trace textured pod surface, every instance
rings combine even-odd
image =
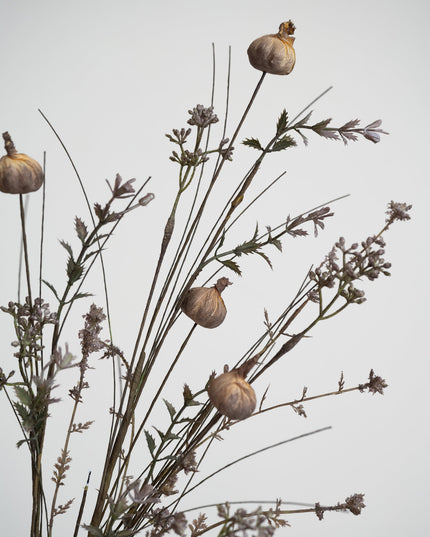
[[[220,325],[225,319],[227,312],[224,302],[218,290],[214,287],[211,288],[199,287],[189,289],[181,305],[182,311],[196,323],[206,328],[214,328]]]
[[[256,397],[255,392],[249,383],[244,380],[236,370],[233,370],[222,374],[212,380],[208,388],[208,392],[211,403],[215,406],[220,413],[231,419],[244,419],[250,416],[253,412],[256,406]]]
[[[278,34],[272,34],[263,36],[253,41],[250,45],[247,52],[251,65],[257,69],[271,74],[286,75],[290,73],[294,67],[296,58],[293,45],[295,38],[291,36],[295,29],[293,22],[289,21],[281,24]]]
[[[210,288],[200,287],[191,288],[186,294],[184,299],[181,304],[182,311],[196,323],[205,328],[214,328],[220,325],[225,319],[227,312],[223,299],[221,298],[221,294],[227,286],[232,284],[227,278],[223,277],[218,280],[214,286]]]
[[[24,154],[18,153],[8,132],[4,132],[3,137],[7,154],[0,159],[0,191],[13,194],[23,194],[38,190],[43,183],[43,170],[37,161]]]
[[[17,153],[11,156],[5,155],[0,160],[0,190],[5,193],[20,194],[28,193],[38,190],[41,186],[43,182],[43,170],[37,161],[24,154]]]

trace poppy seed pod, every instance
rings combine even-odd
[[[286,75],[290,73],[294,67],[295,63],[295,51],[293,45],[295,39],[292,35],[296,28],[290,19],[289,21],[281,23],[278,33],[263,36],[253,41],[247,51],[250,63],[255,68],[264,72],[281,75]]]
[[[39,189],[43,182],[43,170],[37,161],[24,154],[18,153],[8,132],[2,134],[5,142],[5,147],[7,154],[0,158],[0,191],[13,194],[23,194],[35,191]]]
[[[188,290],[181,304],[181,308],[184,313],[196,323],[201,326],[207,328],[214,328],[218,326],[224,321],[227,311],[223,300],[221,296],[222,291],[232,283],[226,278],[220,278],[214,286],[210,288],[202,287],[196,287]]]
[[[208,392],[210,401],[221,414],[231,419],[244,419],[249,417],[253,412],[256,406],[256,397],[255,392],[249,383],[243,377],[238,370],[232,370],[224,373],[212,379],[208,387]]]

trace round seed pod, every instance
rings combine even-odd
[[[256,406],[256,395],[254,390],[251,386],[241,375],[238,370],[233,370],[224,373],[212,379],[208,387],[208,392],[210,401],[220,413],[229,418],[242,420],[250,416],[253,412]]]
[[[191,288],[186,294],[181,304],[181,308],[184,313],[196,323],[201,326],[207,328],[214,328],[220,325],[224,320],[227,314],[227,310],[223,300],[221,294],[225,287],[231,284],[227,278],[220,278],[214,286],[210,288],[202,287]]]
[[[5,142],[5,147],[7,154],[0,158],[0,191],[13,194],[23,194],[35,191],[39,189],[43,182],[43,170],[37,161],[24,154],[18,153],[8,132],[2,134]]]
[[[294,67],[296,58],[293,44],[295,39],[292,35],[296,28],[290,19],[289,21],[281,23],[278,33],[263,36],[253,41],[250,45],[247,51],[250,63],[255,68],[264,72],[281,75],[288,75]]]

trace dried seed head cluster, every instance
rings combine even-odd
[[[205,107],[199,104],[188,112],[192,117],[186,122],[192,126],[196,126],[203,129],[207,127],[211,124],[217,123],[219,120],[216,114],[213,113],[213,106]]]
[[[409,212],[412,208],[412,205],[404,203],[391,201],[388,205],[387,211],[386,212],[387,216],[386,221],[388,225],[395,221],[405,221],[410,220]]]
[[[100,350],[105,347],[106,343],[99,338],[99,335],[102,329],[101,323],[106,319],[106,315],[104,314],[102,309],[92,304],[88,313],[83,316],[85,320],[85,325],[83,329],[79,331],[79,337],[81,340],[82,355],[87,358],[89,354]]]
[[[4,132],[3,137],[7,154],[0,159],[0,191],[13,194],[23,194],[35,191],[39,189],[43,182],[43,171],[40,165],[37,161],[22,153],[18,153],[8,132]]]
[[[384,389],[388,387],[388,385],[382,377],[375,375],[373,369],[369,372],[369,382],[359,385],[358,388],[361,392],[368,389],[368,392],[374,394],[378,393],[383,395]]]
[[[385,243],[382,237],[374,236],[368,238],[360,244],[361,248],[357,242],[353,244],[347,249],[345,239],[341,237],[328,254],[323,262],[315,271],[311,271],[309,276],[311,280],[315,281],[320,289],[324,287],[333,288],[338,281],[344,284],[341,294],[349,303],[361,303],[365,301],[364,292],[355,288],[352,282],[358,279],[365,277],[371,281],[377,279],[381,274],[389,276],[388,270],[392,265],[383,259]],[[315,293],[309,298],[316,300]]]
[[[57,320],[56,313],[51,313],[49,309],[49,304],[44,302],[42,298],[35,298],[32,306],[29,297],[26,297],[25,303],[21,304],[17,302],[9,302],[7,307],[0,306],[1,310],[11,315],[14,318],[15,332],[18,339],[11,344],[19,349],[14,355],[16,358],[28,358],[33,357],[37,359],[39,353],[43,348],[41,344],[44,326],[47,324],[55,324]]]
[[[330,511],[349,511],[355,515],[360,515],[363,508],[365,508],[364,499],[364,494],[360,494],[356,493],[346,498],[343,503],[338,503],[333,506],[321,506],[319,502],[315,504],[315,513],[319,520],[323,520],[325,512]]]

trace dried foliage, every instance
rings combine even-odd
[[[88,370],[97,366],[97,358],[113,361],[113,397],[109,410],[111,426],[106,438],[106,452],[100,481],[91,485],[97,496],[94,505],[87,505],[88,481],[77,513],[74,537],[83,527],[91,537],[188,535],[195,537],[216,529],[220,537],[271,537],[278,528],[289,525],[283,516],[312,511],[321,521],[327,511],[348,511],[357,516],[364,507],[363,494],[355,494],[334,506],[323,506],[317,503],[306,509],[283,509],[283,501],[276,500],[271,508],[246,509],[246,504],[233,511],[229,502],[217,506],[217,520],[212,509],[188,521],[181,499],[214,476],[239,461],[277,446],[323,430],[318,430],[259,449],[194,482],[203,470],[206,454],[239,421],[222,400],[213,405],[207,393],[217,374],[208,365],[206,385],[178,387],[181,403],[174,405],[165,398],[165,384],[171,379],[199,325],[215,328],[225,320],[224,308],[216,323],[203,323],[184,318],[184,332],[174,346],[170,338],[192,289],[201,288],[220,271],[243,277],[243,256],[256,256],[272,268],[271,252],[282,251],[289,240],[320,234],[334,214],[328,202],[300,214],[289,215],[276,225],[254,228],[238,243],[230,229],[281,176],[267,186],[261,176],[261,163],[273,153],[295,148],[298,139],[309,145],[305,132],[345,144],[360,139],[379,143],[383,132],[380,119],[360,128],[357,118],[335,128],[329,118],[310,125],[311,111],[290,122],[285,108],[273,126],[273,137],[264,143],[255,137],[244,138],[243,144],[257,151],[255,160],[246,171],[237,162],[236,180],[222,187],[224,197],[214,213],[207,204],[226,164],[233,160],[234,146],[265,77],[263,72],[249,103],[230,139],[225,136],[227,113],[221,129],[213,107],[199,104],[189,110],[185,128],[174,128],[166,137],[175,146],[169,158],[177,173],[176,192],[162,231],[158,260],[151,275],[146,274],[147,295],[132,353],[124,353],[102,330],[110,324],[109,310],[91,303],[78,336],[81,348],[70,351],[62,333],[77,300],[87,300],[92,294],[83,290],[89,271],[93,271],[115,229],[130,212],[148,206],[155,196],[150,191],[141,196],[145,183],[135,192],[135,178],[124,181],[118,173],[109,189],[108,201],[93,203],[88,224],[79,215],[73,220],[74,240],[60,240],[60,247],[66,251],[65,275],[61,291],[40,276],[56,304],[53,312],[41,296],[33,299],[24,212],[20,211],[28,295],[23,303],[12,301],[2,309],[14,323],[13,358],[17,366],[8,375],[0,368],[0,389],[5,393],[23,434],[17,445],[26,445],[30,453],[32,486],[31,537],[54,536],[54,517],[74,510],[73,499],[60,504],[59,495],[71,468],[71,433],[85,433],[94,421],[77,421],[85,400],[84,391],[90,388],[87,377]],[[269,379],[269,370],[306,339],[317,324],[334,317],[351,305],[361,305],[366,299],[362,285],[390,275],[391,263],[385,259],[385,233],[395,221],[409,221],[411,205],[390,201],[381,230],[359,242],[349,243],[341,236],[322,261],[307,272],[297,292],[277,315],[264,310],[262,335],[249,341],[249,350],[226,366],[223,375],[239,379],[253,395],[252,384],[262,375]],[[61,453],[53,467],[54,489],[48,506],[42,462],[50,405],[59,401],[53,393],[58,383],[68,383],[70,418],[63,431]],[[306,386],[297,399],[266,406],[268,389],[240,416],[249,419],[281,407],[290,407],[300,417],[307,418],[309,401],[355,391],[382,394],[388,383],[371,369],[367,382],[347,387],[342,371],[336,390],[312,395]],[[213,288],[199,293],[199,299],[221,302],[219,282],[229,281],[223,276]],[[164,404],[168,425],[156,426],[153,422],[153,411],[159,403]],[[249,197],[249,186],[263,181],[264,190],[254,198]],[[130,462],[139,463],[139,476],[129,476]],[[230,398],[240,397],[234,381],[227,392]],[[169,341],[169,361],[159,359]],[[185,216],[186,223],[177,230],[176,216]],[[155,366],[163,368],[163,375],[154,376]]]

